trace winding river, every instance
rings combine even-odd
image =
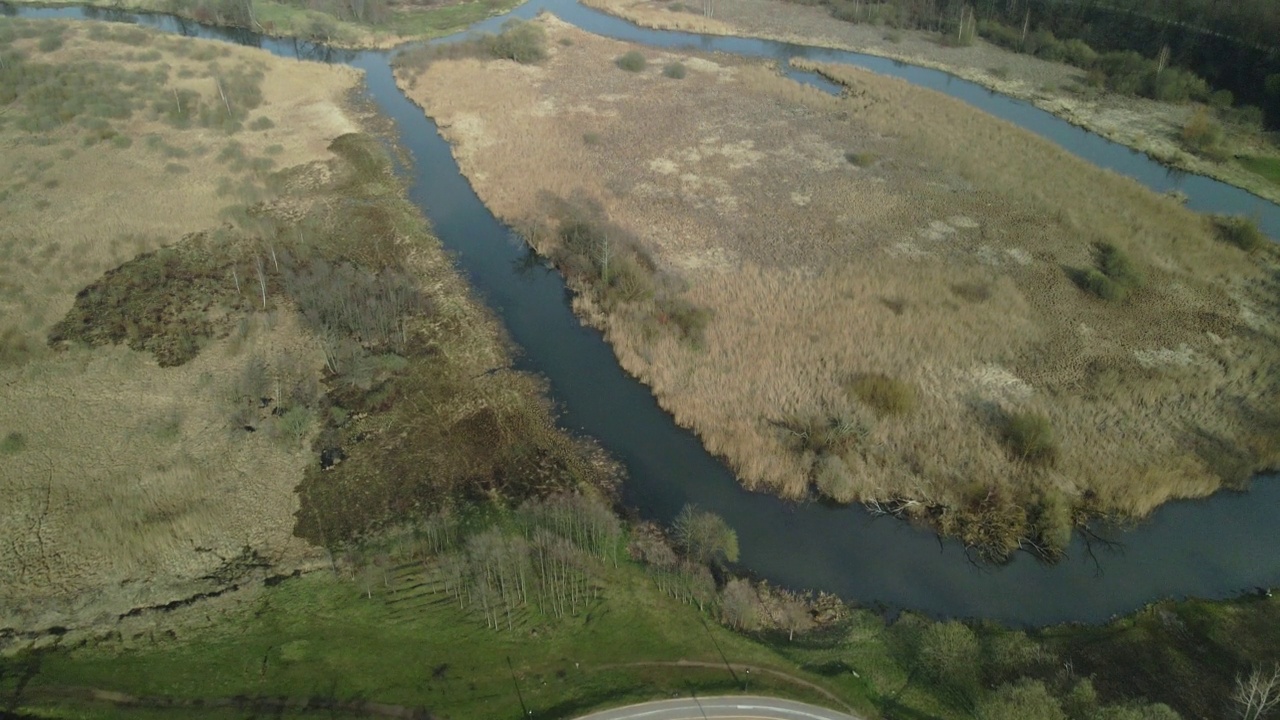
[[[582,326],[570,310],[567,291],[558,274],[526,259],[526,248],[485,208],[461,173],[432,121],[406,99],[394,84],[389,61],[394,52],[341,50],[196,25],[173,17],[81,9],[0,6],[6,14],[135,22],[172,32],[253,44],[279,55],[348,63],[365,71],[368,97],[395,123],[401,144],[412,154],[411,193],[474,287],[498,314],[523,352],[517,366],[547,377],[564,427],[593,436],[630,470],[623,499],[646,517],[667,522],[689,501],[721,514],[739,533],[742,565],[762,578],[788,587],[828,591],[870,605],[917,610],[934,616],[985,618],[1016,625],[1038,625],[1068,621],[1099,622],[1164,597],[1224,598],[1280,582],[1280,481],[1259,477],[1249,493],[1220,493],[1207,500],[1172,502],[1136,527],[1100,529],[1090,541],[1077,534],[1065,560],[1051,567],[1024,555],[999,568],[972,563],[961,545],[892,518],[874,517],[862,509],[791,503],[742,490],[724,465],[707,453],[693,434],[681,428],[658,405],[647,388],[623,372],[599,332]],[[855,53],[774,42],[643,29],[566,0],[532,0],[510,14],[530,18],[545,9],[592,33],[650,45],[732,53],[781,61],[797,56],[856,65],[948,94],[1041,135],[1097,165],[1133,177],[1158,192],[1181,189],[1193,210],[1253,214],[1271,237],[1280,237],[1280,207],[1211,179],[1170,170],[1129,149],[1082,130],[1032,106],[940,72]],[[789,75],[832,92],[831,84],[800,72]],[[507,16],[485,20],[476,29],[496,29]]]

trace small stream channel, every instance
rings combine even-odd
[[[406,99],[393,82],[388,52],[333,50],[315,45],[202,26],[172,17],[70,8],[9,7],[6,12],[26,17],[88,18],[146,24],[171,32],[224,39],[260,47],[279,55],[346,63],[366,71],[369,98],[395,123],[402,144],[412,154],[410,197],[423,209],[445,246],[457,255],[460,269],[500,317],[523,352],[517,365],[547,377],[565,427],[594,437],[629,469],[623,499],[646,517],[667,522],[689,501],[721,514],[739,533],[742,567],[786,587],[829,591],[865,604],[916,610],[935,616],[984,618],[1016,625],[1038,625],[1069,621],[1098,622],[1164,597],[1222,598],[1280,584],[1280,481],[1258,477],[1250,493],[1220,493],[1206,500],[1171,502],[1134,528],[1094,528],[1102,538],[1088,542],[1077,533],[1065,561],[1047,566],[1023,554],[999,568],[973,564],[961,545],[892,518],[874,517],[862,509],[793,503],[744,491],[722,463],[708,454],[693,434],[681,428],[658,405],[647,388],[623,372],[599,332],[582,326],[570,310],[568,293],[558,274],[538,264],[528,267],[525,247],[485,208],[459,170],[434,123]],[[654,46],[681,47],[786,61],[794,56],[856,65],[941,91],[1048,138],[1093,163],[1136,178],[1158,192],[1179,188],[1198,211],[1253,214],[1271,237],[1280,237],[1280,207],[1223,183],[1170,170],[1129,149],[1082,130],[1032,106],[943,73],[861,54],[766,41],[642,29],[568,0],[532,0],[511,14],[528,18],[545,9],[589,32]],[[788,74],[832,92],[831,84],[808,74]],[[476,28],[495,30],[506,17],[488,19]]]

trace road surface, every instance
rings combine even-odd
[[[702,720],[706,719],[731,720],[860,720],[851,715],[807,704],[774,698],[751,696],[723,696],[702,698],[683,698],[639,704],[597,712],[580,718],[578,720]]]

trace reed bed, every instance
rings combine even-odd
[[[840,99],[797,84],[768,67],[723,57],[672,53],[601,39],[544,16],[552,56],[538,68],[475,60],[443,62],[399,80],[440,125],[468,177],[495,213],[515,225],[546,220],[552,200],[589,198],[616,225],[633,233],[661,273],[681,285],[688,302],[713,311],[702,344],[655,332],[644,306],[602,306],[585,292],[575,301],[584,318],[603,327],[623,366],[652,387],[663,406],[730,464],[746,486],[796,499],[811,495],[819,461],[837,452],[853,479],[855,499],[925,513],[937,526],[1000,552],[1053,534],[1047,509],[1064,497],[1076,511],[1139,517],[1171,498],[1202,496],[1280,461],[1280,419],[1271,400],[1280,392],[1273,255],[1246,253],[1215,239],[1210,221],[1121,177],[1092,167],[1034,136],[938,94],[842,66],[816,68],[849,87]],[[1105,301],[1072,280],[1097,262],[1099,242],[1118,247],[1146,281],[1121,301]],[[849,389],[852,379],[871,373],[911,389],[911,411],[884,414]],[[1009,425],[1020,412],[1048,418],[1054,449],[1035,462],[1011,444]],[[632,50],[646,55],[647,69],[626,73],[613,60]],[[689,69],[685,80],[663,78],[661,66],[678,60]],[[540,251],[555,254],[557,239],[546,234],[532,238]],[[850,152],[871,161],[850,164]]]

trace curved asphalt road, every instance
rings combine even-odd
[[[684,698],[646,703],[607,710],[583,716],[577,720],[702,720],[706,719],[735,720],[861,720],[851,715],[807,704],[780,699],[755,696],[722,696],[703,698]]]

